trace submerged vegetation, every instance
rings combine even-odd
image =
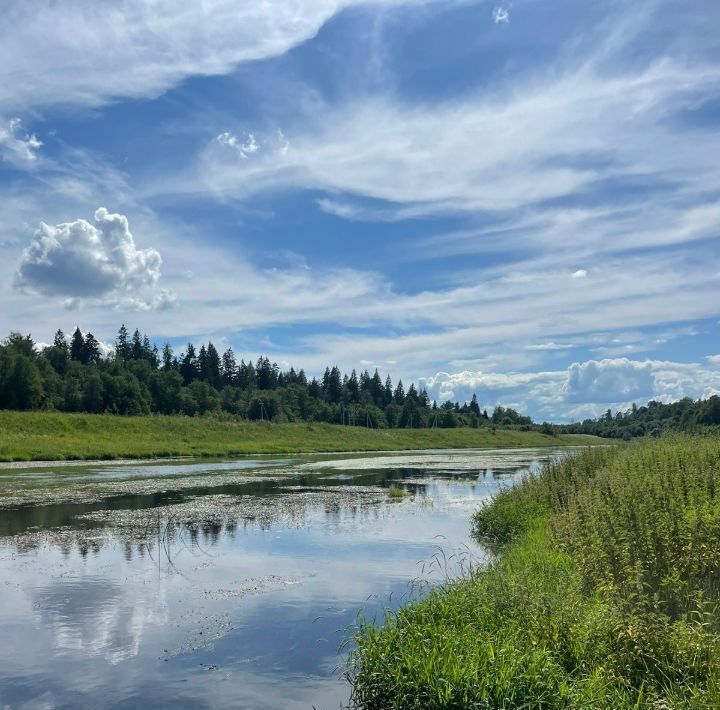
[[[505,491],[476,514],[473,522],[476,535],[500,552],[490,564],[386,616],[383,627],[370,622],[360,627],[350,669],[355,704],[364,708],[707,708],[720,706],[720,437],[679,436],[595,449],[546,469],[543,473]]]
[[[393,484],[388,489],[388,496],[393,499],[402,499],[409,495],[405,490],[398,486]]]
[[[223,456],[239,454],[393,450],[428,448],[504,448],[579,445],[599,441],[590,437],[565,435],[551,436],[538,432],[483,428],[423,429],[375,429],[319,423],[287,423],[251,422],[226,414],[198,417],[176,416],[126,416],[75,414],[52,412],[22,412],[0,411],[0,461],[135,458],[178,456]]]

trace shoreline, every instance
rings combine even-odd
[[[487,452],[497,451],[508,452],[533,449],[572,448],[583,448],[587,446],[611,446],[611,443],[557,442],[548,444],[539,444],[528,446],[485,447],[481,446],[399,449],[304,451],[300,450],[287,452],[248,453],[200,456],[196,455],[178,455],[172,456],[99,458],[89,459],[44,459],[0,461],[0,472],[7,470],[17,470],[50,467],[70,467],[80,465],[92,465],[115,464],[123,465],[197,461],[208,461],[214,459],[235,459],[240,460],[247,459],[302,456],[323,457],[332,457],[361,455],[365,456],[372,455],[442,454],[478,451]]]
[[[0,410],[0,470],[29,464],[66,465],[82,462],[145,461],[181,459],[316,454],[339,455],[343,454],[462,449],[501,449],[608,444],[607,440],[580,434],[549,435],[533,430],[528,431],[486,427],[479,428],[415,429],[371,429],[316,422],[288,423],[249,422],[245,420],[221,418],[192,418],[180,416],[154,417],[130,417],[49,412],[17,412]]]

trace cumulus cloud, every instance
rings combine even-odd
[[[0,158],[17,165],[26,165],[34,163],[37,159],[37,151],[43,144],[35,134],[25,132],[22,128],[22,121],[18,118],[12,118],[5,124],[0,126]]]
[[[652,364],[648,362],[643,363],[623,358],[598,360],[593,360],[583,363],[575,363],[570,366],[565,391],[565,400],[574,403],[612,403],[647,398],[655,393],[655,384]]]
[[[158,251],[152,248],[138,249],[125,215],[111,213],[102,206],[94,213],[94,223],[81,219],[52,226],[41,222],[30,245],[24,250],[16,276],[16,285],[24,290],[49,296],[65,297],[65,303],[74,305],[85,299],[104,300],[119,304],[128,301],[150,307],[168,303],[169,294],[153,293],[160,276],[162,260]]]
[[[581,269],[578,270],[572,273],[571,277],[575,279],[581,279],[586,278],[588,273],[587,270]]]
[[[453,399],[468,401],[476,393],[481,407],[514,406],[538,419],[570,420],[599,415],[604,409],[625,410],[633,403],[644,404],[653,399],[665,402],[676,401],[684,397],[705,398],[720,390],[720,370],[697,363],[683,363],[655,360],[640,361],[623,358],[596,360],[573,364],[566,370],[531,372],[501,373],[464,371],[455,373],[439,372],[432,376],[419,378],[419,384],[427,389],[431,397],[438,400]]]

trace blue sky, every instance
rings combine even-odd
[[[401,0],[378,2],[342,0],[244,2],[217,0],[185,4],[157,1],[27,0],[11,9],[0,38],[0,329],[29,331],[41,342],[76,325],[111,343],[121,321],[175,345],[209,339],[253,359],[260,353],[319,374],[326,364],[379,370],[425,385],[434,397],[467,399],[476,391],[482,406],[512,405],[540,419],[570,420],[649,399],[697,398],[720,391],[720,38],[720,6],[716,2],[523,0],[500,2]]]

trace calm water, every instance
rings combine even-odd
[[[339,708],[348,703],[349,686],[340,673],[346,657],[337,650],[361,612],[370,617],[400,603],[421,579],[433,583],[483,559],[483,551],[469,539],[469,518],[480,502],[559,451],[518,450],[358,456],[75,466],[0,470],[0,708],[154,707]],[[394,483],[410,495],[400,500],[389,499],[386,489]]]

